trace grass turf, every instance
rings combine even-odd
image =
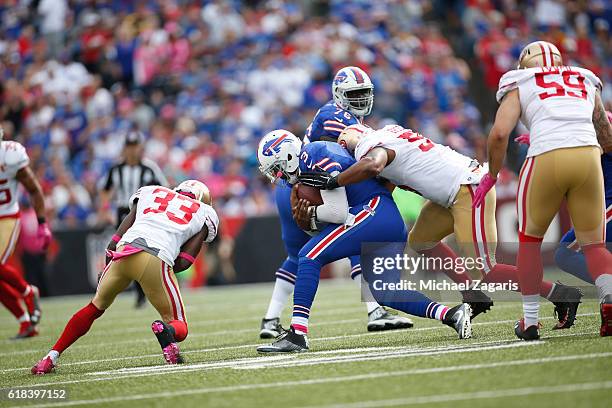
[[[160,349],[148,326],[157,316],[152,307],[141,310],[132,310],[133,296],[125,294],[95,323],[91,331],[64,354],[54,374],[38,377],[29,375],[29,368],[46,353],[72,314],[90,300],[86,296],[43,300],[44,313],[39,337],[19,342],[0,340],[5,355],[0,360],[0,406],[149,406],[218,407],[329,406],[370,407],[419,405],[452,408],[527,405],[588,407],[609,406],[612,381],[612,340],[598,337],[599,319],[597,303],[587,300],[580,306],[577,324],[571,330],[553,331],[552,305],[542,301],[543,341],[532,343],[518,342],[513,335],[513,321],[522,314],[519,303],[498,302],[492,311],[475,319],[472,339],[460,341],[453,330],[431,320],[415,318],[415,329],[370,334],[366,330],[366,313],[355,286],[348,281],[322,282],[311,315],[311,351],[300,355],[280,356],[258,356],[254,348],[263,342],[258,339],[259,324],[271,293],[271,284],[209,289],[183,293],[191,332],[181,346],[187,365],[172,367],[163,365]],[[6,400],[7,388],[67,389],[68,399],[63,402]],[[16,322],[5,310],[0,315],[0,338],[9,338],[16,330]]]

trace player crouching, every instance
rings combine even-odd
[[[107,265],[100,275],[97,290],[92,302],[73,315],[60,337],[49,353],[31,369],[32,374],[46,374],[53,370],[61,353],[87,332],[93,323],[112,303],[117,295],[125,289],[134,281],[140,283],[148,300],[158,311],[162,319],[152,322],[152,330],[160,344],[167,364],[183,363],[177,343],[185,339],[188,332],[183,303],[174,273],[187,269],[193,262],[204,242],[210,242],[215,238],[218,228],[218,217],[211,205],[211,196],[205,184],[195,180],[189,180],[182,183],[173,190],[159,186],[143,186],[130,200],[130,212],[119,227],[107,249]]]

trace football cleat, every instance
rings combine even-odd
[[[48,374],[54,371],[55,366],[51,358],[47,356],[39,361],[36,365],[31,368],[31,373],[34,375],[41,375]]]
[[[604,297],[603,301],[600,305],[600,312],[602,321],[600,331],[600,336],[604,337],[607,336],[612,336],[612,294],[609,294]]]
[[[35,325],[28,321],[29,322],[24,322],[20,323],[20,327],[19,331],[15,336],[10,339],[14,340],[19,340],[34,337],[38,335],[39,334],[37,329]]]
[[[257,352],[266,354],[271,353],[294,353],[307,351],[309,348],[308,340],[306,335],[296,333],[292,326],[288,331],[284,331],[272,344],[264,345],[257,347]]]
[[[151,327],[162,349],[164,358],[168,364],[181,364],[184,362],[174,336],[174,328],[171,326],[159,320],[157,320],[152,323]]]
[[[367,329],[369,331],[382,331],[399,329],[410,328],[414,326],[413,322],[408,318],[390,313],[384,307],[380,306],[368,314],[368,320]]]
[[[579,304],[583,295],[582,291],[578,288],[565,285],[557,281],[549,299],[555,306],[554,312],[559,322],[553,327],[554,330],[559,329],[567,329],[574,325]]]
[[[269,339],[277,337],[284,331],[280,323],[280,319],[278,318],[267,319],[263,318],[261,324],[261,328],[259,336],[262,339]]]
[[[532,341],[540,339],[539,329],[541,325],[539,323],[536,325],[532,325],[526,328],[524,326],[524,318],[515,323],[515,334],[519,339],[527,341]]]
[[[469,304],[472,310],[471,319],[472,320],[480,314],[489,311],[494,304],[491,298],[483,292],[479,290],[466,290],[461,292],[463,299],[463,303]]]
[[[26,305],[30,318],[32,325],[38,325],[40,321],[41,315],[41,310],[39,302],[40,298],[39,290],[35,285],[30,285],[31,290],[29,294],[23,297],[24,302]]]
[[[466,339],[471,338],[472,331],[471,328],[471,317],[472,311],[470,305],[466,303],[462,303],[448,310],[444,319],[443,323],[455,329],[459,335],[459,339]]]

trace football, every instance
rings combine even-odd
[[[316,205],[314,206],[322,205],[323,201],[321,195],[320,190],[316,188],[302,184],[296,185],[297,193],[297,197],[301,199],[305,199],[309,201],[311,205]]]

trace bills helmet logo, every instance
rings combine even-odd
[[[334,79],[334,84],[337,85],[342,83],[348,78],[346,72],[342,71],[342,70],[338,72]]]
[[[290,139],[287,139],[288,134],[284,134],[276,139],[272,139],[263,146],[263,152],[262,152],[264,156],[272,156],[276,154],[280,153],[280,146],[286,142],[290,142]]]

